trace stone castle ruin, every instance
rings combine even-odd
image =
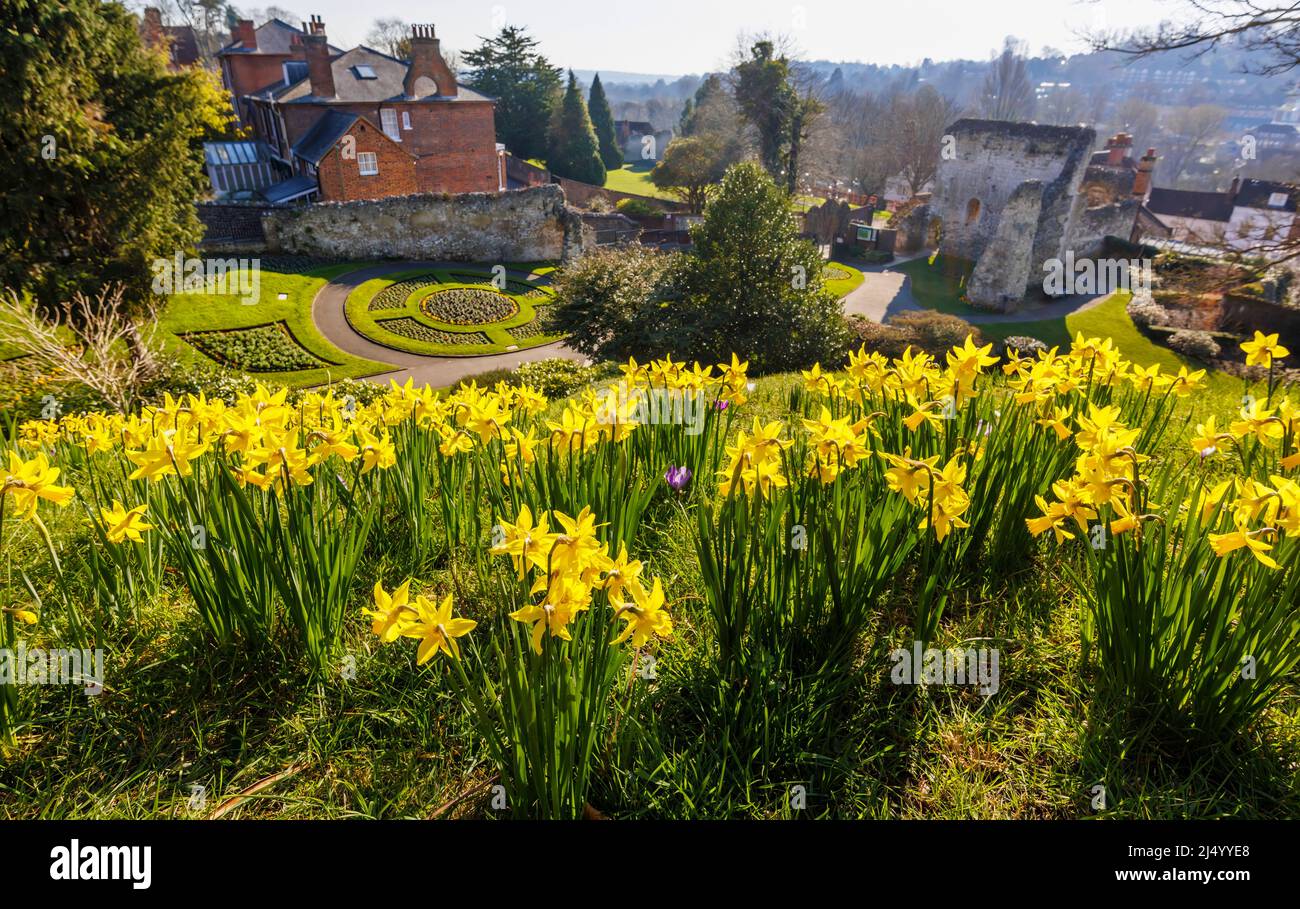
[[[1070,252],[1076,260],[1101,256],[1108,237],[1131,240],[1149,185],[1155,158],[1153,150],[1136,162],[1128,152],[1132,141],[1123,133],[1110,139],[1105,150],[1094,153],[1096,131],[1086,127],[1067,127],[963,118],[948,128],[953,154],[942,156],[927,213],[930,237],[937,238],[940,253],[975,263],[965,291],[972,305],[1001,312],[1014,311],[1027,297],[1042,296],[1045,265],[1052,260],[1064,261]]]

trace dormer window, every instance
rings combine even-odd
[[[359,64],[353,67],[353,71],[358,79],[369,80],[373,80],[378,77],[373,69],[370,65]]]

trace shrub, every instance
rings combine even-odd
[[[648,349],[657,349],[663,318],[658,302],[670,282],[668,276],[677,256],[662,254],[637,245],[624,248],[593,250],[558,272],[553,285],[556,301],[541,318],[546,331],[566,335],[569,346],[595,359],[625,360],[633,354],[642,359]]]
[[[452,386],[449,391],[453,393],[473,383],[482,388],[494,388],[500,381],[509,384],[517,384],[520,380],[514,370],[507,368],[501,368],[463,377]]]
[[[956,316],[931,311],[899,313],[887,324],[876,323],[859,316],[852,321],[852,331],[868,350],[877,351],[891,357],[899,357],[907,347],[941,358],[953,347],[962,345],[967,336],[971,336],[974,343],[982,344],[983,340],[978,328]]]
[[[1126,306],[1126,311],[1134,323],[1140,328],[1148,328],[1154,325],[1165,325],[1172,319],[1169,311],[1163,306],[1156,302],[1150,293],[1138,292],[1133,295]]]
[[[618,212],[630,216],[651,217],[662,213],[660,209],[647,200],[635,198],[625,198],[618,201],[616,208]]]
[[[516,381],[531,386],[550,398],[554,398],[566,396],[598,379],[597,370],[574,361],[562,358],[549,358],[543,360],[522,364],[515,372]]]
[[[1218,358],[1221,352],[1220,346],[1209,332],[1182,329],[1175,332],[1169,336],[1167,343],[1170,348],[1178,353],[1204,361],[1208,361]]]

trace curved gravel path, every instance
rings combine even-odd
[[[448,386],[467,376],[501,368],[514,368],[524,363],[557,357],[585,362],[585,356],[559,342],[507,353],[464,357],[431,357],[396,350],[376,343],[357,332],[347,320],[345,312],[346,299],[362,283],[393,273],[422,269],[466,268],[468,263],[443,261],[408,261],[369,266],[336,277],[319,290],[312,302],[312,317],[315,325],[327,341],[347,353],[391,366],[393,370],[367,377],[368,381],[386,385],[390,379],[402,384],[409,378],[418,385],[427,384],[434,387]],[[507,271],[510,278],[538,280],[528,272]]]

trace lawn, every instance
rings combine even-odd
[[[626,164],[616,170],[608,171],[604,185],[606,189],[672,201],[680,201],[673,194],[656,187],[649,179],[656,162],[640,162],[642,163]]]
[[[256,303],[247,306],[235,295],[182,294],[171,297],[159,320],[160,336],[165,350],[176,355],[184,363],[213,365],[212,353],[224,348],[240,352],[238,362],[223,364],[241,368],[265,382],[305,388],[345,378],[358,378],[390,371],[392,366],[352,356],[334,347],[316,330],[310,309],[316,293],[332,278],[371,263],[349,263],[316,268],[300,273],[262,270],[259,277],[260,293]],[[278,368],[287,361],[302,365],[290,369]],[[222,332],[233,336],[224,343],[219,336]]]

